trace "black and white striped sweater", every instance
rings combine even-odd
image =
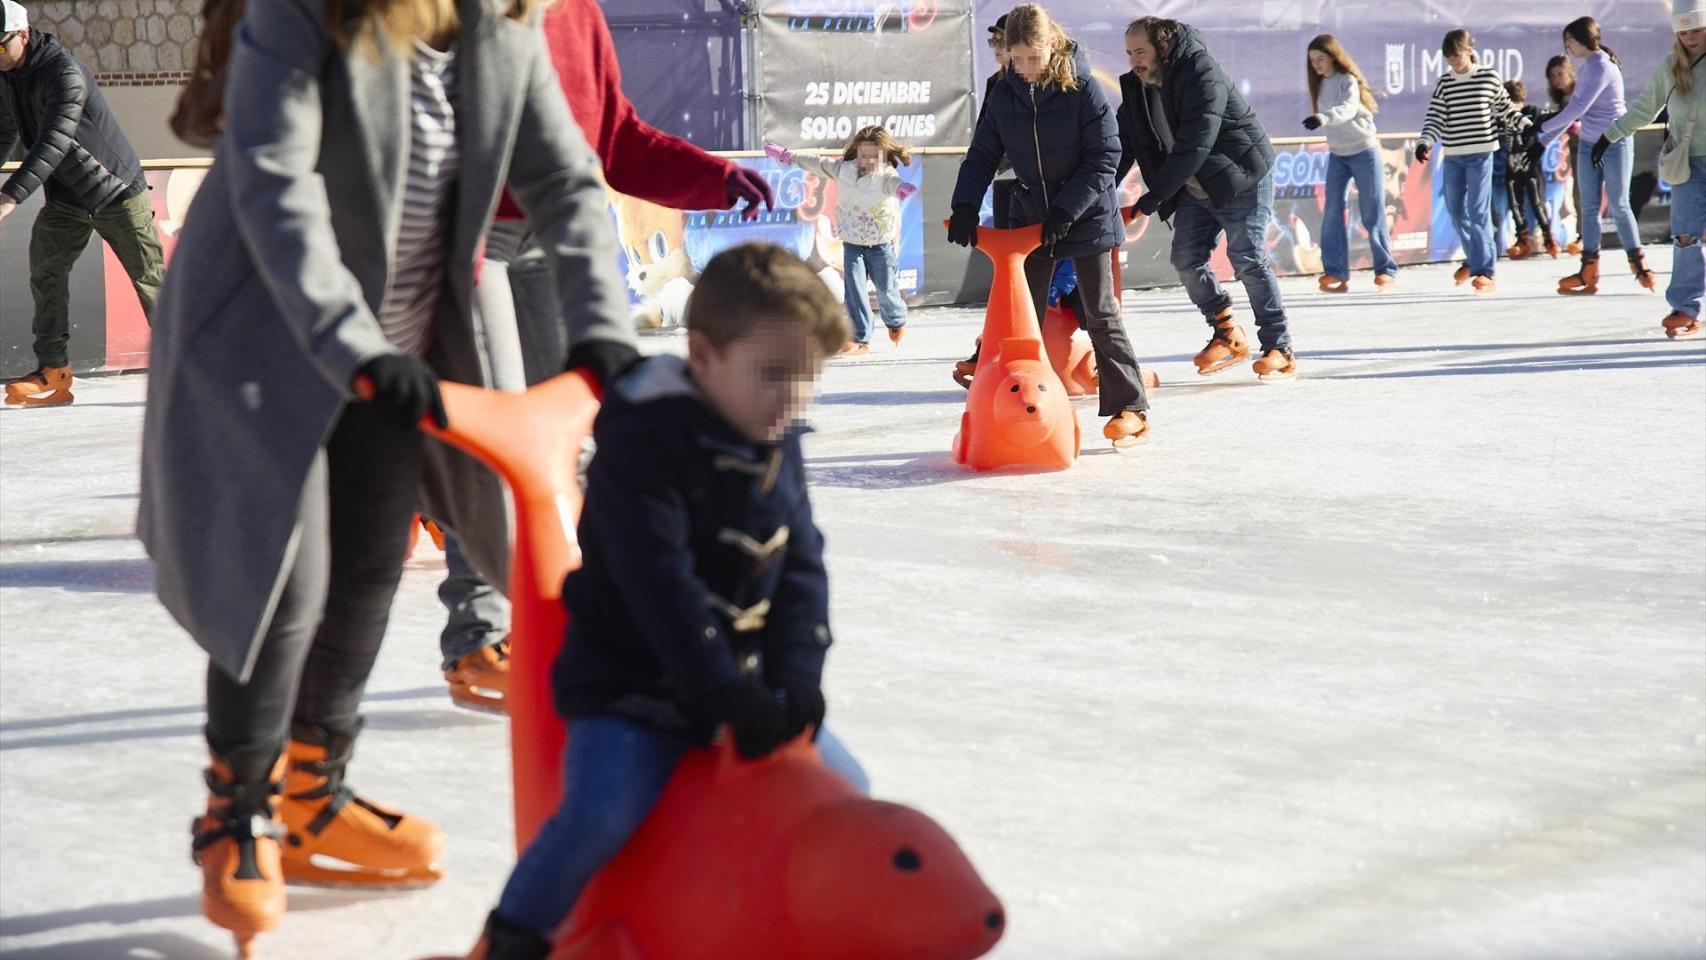
[[[1497,149],[1501,135],[1526,124],[1526,120],[1512,104],[1496,72],[1482,66],[1462,76],[1449,69],[1437,82],[1428,109],[1421,137],[1423,144],[1441,144],[1444,156],[1490,153]]]

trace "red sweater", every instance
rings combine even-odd
[[[542,27],[564,96],[579,126],[602,161],[605,180],[615,191],[667,207],[692,210],[728,208],[726,181],[734,162],[713,156],[682,139],[657,130],[639,118],[620,88],[620,67],[608,25],[596,0],[563,0],[547,11]],[[525,216],[507,190],[497,212],[498,219],[514,220]]]

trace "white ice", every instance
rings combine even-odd
[[[1598,298],[1566,301],[1551,292],[1565,260],[1502,265],[1498,296],[1472,297],[1441,267],[1407,269],[1395,294],[1319,295],[1311,278],[1285,281],[1304,376],[1291,384],[1261,385],[1243,368],[1203,381],[1189,364],[1206,330],[1179,290],[1127,296],[1128,328],[1166,384],[1154,397],[1154,442],[1125,452],[1104,447],[1094,406],[1079,404],[1086,456],[1068,473],[980,477],[951,464],[946,451],[964,398],[947,372],[980,327],[980,309],[918,310],[905,346],[830,367],[808,449],[819,519],[827,534],[837,637],[828,672],[831,721],[871,770],[879,796],[917,805],[948,826],[1008,907],[1011,926],[995,957],[1046,960],[1149,958],[1668,960],[1706,953],[1706,340],[1667,342],[1658,329],[1665,303],[1613,268]],[[19,960],[229,957],[230,939],[201,918],[187,826],[200,805],[202,656],[152,599],[150,566],[132,535],[143,377],[80,379],[76,406],[0,415],[0,951]],[[367,794],[438,822],[448,832],[447,879],[430,891],[370,897],[292,889],[290,916],[260,943],[265,958],[409,958],[468,948],[512,861],[505,726],[450,706],[437,669],[439,559],[428,548],[409,564],[374,680],[353,779]],[[1670,251],[1654,250],[1663,283]]]

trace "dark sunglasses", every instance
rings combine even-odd
[[[7,45],[15,38],[21,35],[22,31],[21,30],[5,34],[0,37],[0,47]]]

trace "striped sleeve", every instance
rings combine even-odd
[[[1421,141],[1430,144],[1437,143],[1442,138],[1446,117],[1445,106],[1442,96],[1442,89],[1446,81],[1443,77],[1438,80],[1428,106],[1422,132]]]

